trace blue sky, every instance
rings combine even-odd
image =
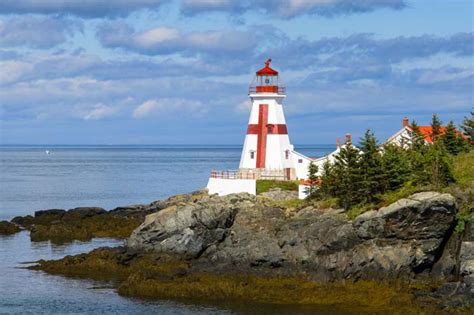
[[[242,144],[249,113],[247,89],[255,71],[261,68],[265,59],[271,56],[287,87],[288,97],[285,102],[285,110],[291,141],[297,144],[331,143],[348,132],[357,138],[369,127],[381,141],[399,129],[404,115],[428,125],[432,113],[438,113],[444,122],[452,120],[459,124],[474,104],[474,3],[469,0],[360,0],[244,0],[240,1],[220,0],[114,0],[2,0],[0,14],[0,143],[6,144]]]

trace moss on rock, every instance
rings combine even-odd
[[[216,301],[230,299],[259,303],[317,305],[333,306],[354,312],[369,312],[384,313],[401,312],[409,314],[431,313],[433,305],[425,306],[416,304],[412,292],[416,287],[400,283],[385,283],[370,281],[323,283],[312,281],[304,276],[298,277],[264,277],[253,274],[212,273],[195,270],[191,262],[175,257],[153,253],[131,252],[123,248],[99,248],[87,254],[70,256],[54,261],[41,261],[30,269],[41,270],[53,274],[101,280],[113,280],[116,284],[120,295],[144,298],[186,299]]]
[[[122,217],[109,214],[101,214],[99,215],[90,217],[51,221],[40,224],[34,224],[31,228],[31,232],[30,236],[32,241],[41,241],[50,240],[57,243],[66,242],[76,240],[86,241],[96,237],[102,237],[125,238],[130,236],[134,229],[138,227],[141,223],[138,219]]]

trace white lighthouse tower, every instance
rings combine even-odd
[[[250,116],[240,160],[239,169],[234,171],[212,171],[207,186],[209,193],[223,195],[241,192],[256,193],[256,180],[261,179],[288,180],[303,180],[307,178],[309,164],[314,161],[322,165],[323,159],[314,160],[295,151],[289,139],[282,103],[286,96],[286,92],[278,72],[270,67],[271,59],[268,59],[262,69],[258,70],[249,90],[249,94],[252,104]]]
[[[257,71],[255,78],[249,89],[249,94],[252,104],[249,122],[240,161],[239,170],[242,172],[255,172],[260,175],[264,173],[268,174],[273,172],[275,176],[284,177],[280,179],[289,179],[294,176],[292,171],[293,165],[291,154],[293,147],[290,143],[287,126],[285,120],[282,102],[286,98],[285,89],[279,77],[279,73],[270,67],[271,59],[268,59],[265,63],[265,67]]]

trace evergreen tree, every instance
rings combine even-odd
[[[381,157],[376,139],[372,131],[367,130],[364,135],[359,144],[362,153],[360,157],[359,167],[361,178],[359,194],[360,198],[363,203],[369,203],[375,201],[378,194],[380,194],[382,189],[381,184],[382,175]]]
[[[448,153],[453,154],[451,155],[456,155],[465,150],[466,148],[467,141],[462,138],[458,133],[453,122],[454,121],[450,121],[446,128],[446,131],[441,138],[442,142]]]
[[[441,127],[442,123],[438,116],[435,114],[433,114],[431,124],[432,131],[431,134],[431,138],[433,143],[437,142],[440,138],[441,134]]]
[[[411,143],[410,148],[414,150],[418,150],[425,145],[425,139],[420,130],[415,120],[413,120],[411,124],[411,135],[410,133],[411,139]]]
[[[337,183],[334,174],[332,165],[327,161],[323,164],[322,172],[321,170],[320,185],[318,191],[319,197],[323,199],[325,199],[335,197],[335,191]]]
[[[399,188],[405,183],[410,180],[410,176],[411,172],[409,160],[409,152],[402,148],[393,144],[390,144],[384,147],[384,151],[382,157],[382,186],[383,192],[391,191],[395,190]]]
[[[421,132],[417,123],[414,119],[411,124],[411,135],[412,141],[408,151],[406,153],[408,161],[409,169],[411,170],[410,179],[417,183],[426,183],[429,179],[430,174],[426,169],[424,163],[424,155],[428,147],[424,136]]]
[[[307,196],[307,198],[313,198],[317,195],[316,194],[318,188],[317,186],[318,176],[317,177],[318,170],[318,166],[311,161],[308,167],[308,177],[309,185],[305,192],[306,192]]]
[[[462,131],[463,129],[464,134],[468,136],[469,137],[471,142],[474,141],[474,111],[471,111],[470,113],[470,117],[466,116],[465,115],[464,120],[461,126]]]
[[[359,150],[350,144],[348,144],[341,149],[338,155],[335,156],[335,160],[333,168],[335,186],[333,187],[334,191],[334,196],[338,198],[340,204],[343,208],[348,209],[360,202],[360,184],[361,180],[360,175],[360,170],[359,166],[360,154]]]
[[[452,164],[445,148],[443,144],[438,141],[429,146],[424,156],[425,175],[429,173],[429,182],[437,189],[438,189],[454,181],[454,177],[451,168]]]

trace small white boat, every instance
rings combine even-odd
[[[49,152],[51,151],[47,150],[44,152],[48,155],[51,153]]]

